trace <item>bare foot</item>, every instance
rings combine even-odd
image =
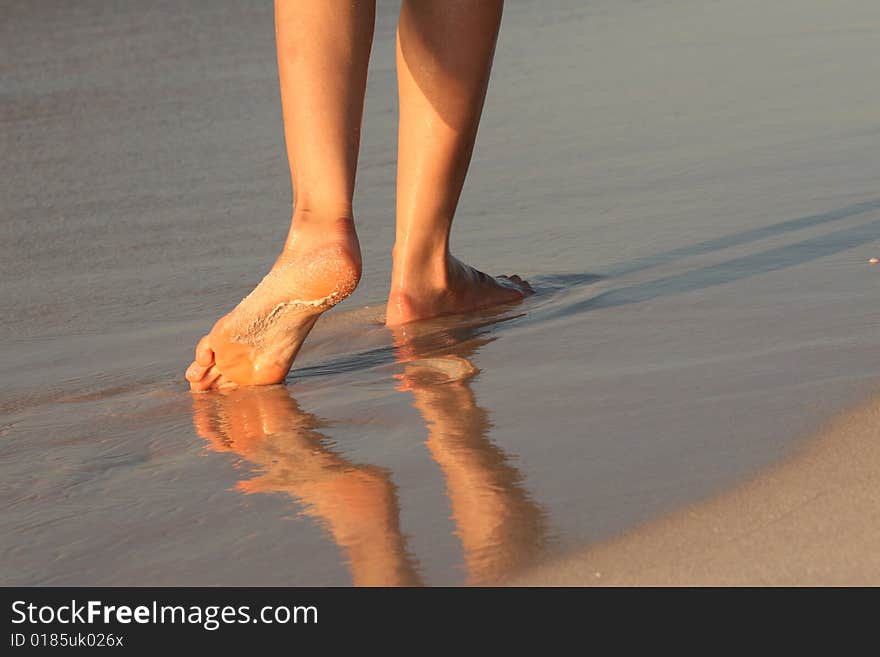
[[[195,360],[185,373],[193,391],[279,383],[284,380],[304,340],[321,314],[348,296],[355,288],[360,278],[361,262],[358,240],[351,219],[318,221],[310,217],[296,217],[285,247],[270,271],[250,294],[231,312],[217,321],[210,333],[201,339],[195,350]]]
[[[492,277],[465,264],[450,255],[442,271],[432,273],[428,267],[414,275],[394,273],[387,306],[386,325],[391,326],[446,315],[470,312],[476,310],[520,301],[534,291],[528,282],[515,275]]]

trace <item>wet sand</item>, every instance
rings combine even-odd
[[[875,399],[833,421],[795,457],[716,499],[688,507],[627,534],[519,576],[508,583],[515,585],[538,586],[838,586],[880,585],[880,447],[880,400]]]
[[[878,377],[877,293],[880,269],[867,261],[880,253],[880,87],[875,84],[880,5],[868,0],[822,0],[508,3],[478,144],[452,236],[455,255],[492,273],[521,273],[538,291],[519,307],[428,323],[403,336],[381,326],[390,273],[396,147],[393,39],[396,3],[380,3],[367,98],[355,210],[366,269],[359,289],[318,321],[284,387],[193,400],[182,377],[197,339],[259,281],[280,250],[292,208],[277,85],[271,5],[264,2],[120,3],[6,1],[0,28],[0,479],[0,582],[5,584],[216,585],[476,584],[507,580],[735,488],[791,457],[832,418],[874,394]],[[865,505],[838,517],[873,526],[877,513],[865,491]],[[874,563],[865,543],[853,540],[849,574]],[[840,464],[831,481],[857,465],[829,444],[827,460]],[[824,508],[821,496],[800,511]]]

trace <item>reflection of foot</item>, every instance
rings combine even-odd
[[[437,357],[419,358],[406,363],[405,374],[399,377],[401,381],[397,390],[414,392],[427,385],[436,385],[467,380],[475,375],[480,371],[467,358],[451,355]]]
[[[245,388],[215,395],[197,395],[193,397],[195,430],[214,450],[233,452],[258,467],[261,472],[256,477],[239,482],[235,488],[244,493],[285,493],[302,504],[304,514],[317,519],[347,555],[355,585],[411,585],[420,583],[418,573],[408,554],[400,527],[396,488],[385,470],[374,466],[353,464],[324,445],[325,437],[318,429],[323,425],[318,418],[301,410],[283,385],[259,388]]]
[[[469,584],[491,584],[534,562],[544,547],[546,527],[543,512],[524,487],[522,474],[510,463],[506,454],[488,438],[491,423],[485,410],[478,405],[470,381],[479,371],[467,357],[476,348],[472,340],[436,348],[436,340],[419,338],[419,325],[394,329],[398,358],[403,366],[398,389],[412,394],[413,404],[423,417],[428,430],[426,444],[432,456],[444,472],[452,513],[463,548]]]
[[[195,360],[185,373],[194,391],[250,385],[262,385],[278,383],[284,380],[302,343],[321,314],[348,296],[358,284],[361,270],[359,245],[351,220],[341,219],[330,224],[295,218],[293,229],[283,252],[264,279],[232,312],[220,319],[196,347]]]
[[[463,548],[469,584],[486,584],[498,581],[532,563],[540,553],[544,539],[543,514],[524,487],[522,474],[510,463],[506,454],[488,439],[490,424],[486,411],[477,404],[467,378],[444,381],[445,371],[432,383],[427,383],[423,372],[417,371],[411,376],[409,363],[404,381],[412,394],[414,406],[420,411],[429,429],[426,444],[432,456],[444,472],[452,513]],[[426,365],[420,362],[417,367],[421,369]]]
[[[464,313],[488,307],[517,302],[533,291],[530,285],[518,276],[492,277],[463,263],[452,256],[447,256],[445,265],[437,271],[430,271],[432,267],[425,267],[417,273],[400,274],[397,270],[394,275],[387,307],[386,323],[390,326],[445,315]]]
[[[336,463],[339,456],[318,448],[324,437],[318,430],[322,422],[316,417],[303,411],[282,385],[260,388],[245,388],[226,392],[216,396],[193,396],[193,421],[196,432],[209,443],[212,450],[233,452],[254,464],[265,468],[283,462],[307,478],[309,467],[319,471]]]

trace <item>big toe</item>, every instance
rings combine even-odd
[[[212,364],[206,371],[202,378],[196,381],[190,381],[190,387],[192,392],[206,392],[212,390],[227,390],[238,387],[236,383],[224,376],[216,366]]]
[[[195,383],[201,381],[204,377],[209,368],[198,363],[195,360],[187,369],[185,373],[185,378],[191,383]]]
[[[187,369],[185,373],[185,378],[192,384],[198,383],[204,379],[207,373],[214,363],[214,353],[210,345],[208,335],[202,337],[195,349],[195,359]]]
[[[214,388],[215,386],[215,382],[222,376],[219,370],[216,366],[208,367],[200,379],[194,381],[190,379],[190,387],[192,392],[205,392]]]
[[[196,347],[195,354],[196,363],[206,368],[211,366],[214,362],[214,352],[210,345],[209,336],[205,335],[199,342]]]

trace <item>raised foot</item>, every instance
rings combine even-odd
[[[413,280],[413,276],[405,278],[407,285],[392,285],[386,312],[386,325],[393,326],[440,316],[465,313],[496,306],[518,302],[535,291],[528,282],[516,275],[494,277],[473,268],[450,256],[442,282]]]
[[[244,386],[277,384],[284,380],[303,342],[321,314],[351,294],[360,279],[361,263],[357,239],[352,229],[344,228],[328,240],[326,232],[316,234],[314,239],[293,236],[288,241],[288,246],[269,272],[251,293],[231,312],[217,321],[210,333],[201,339],[195,350],[195,359],[185,373],[192,390],[198,392]]]

